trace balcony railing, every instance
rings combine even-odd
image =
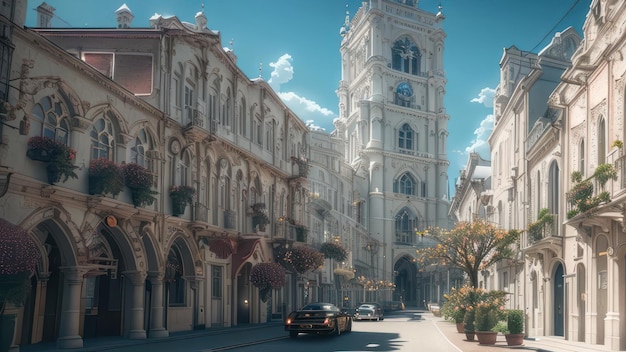
[[[610,155],[607,159],[607,163],[599,165],[591,176],[583,180],[575,182],[570,191],[566,193],[567,205],[567,218],[569,219],[596,207],[609,202],[614,198],[624,193],[625,189],[624,185],[626,172],[624,162],[625,156],[615,154]]]
[[[546,214],[546,218],[538,220],[530,225],[527,231],[527,245],[531,246],[535,243],[549,237],[558,236],[558,223],[556,214]]]

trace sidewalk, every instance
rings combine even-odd
[[[545,352],[568,352],[591,351],[610,351],[605,346],[571,341],[566,340],[561,337],[541,337],[537,339],[525,339],[523,345],[519,346],[508,346],[504,336],[499,334],[495,345],[481,345],[476,341],[472,342],[465,340],[465,334],[458,333],[454,324],[440,317],[436,317],[429,312],[424,311],[423,315],[429,320],[434,322],[444,336],[462,352],[503,352],[507,350],[522,350]]]

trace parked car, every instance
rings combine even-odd
[[[377,303],[364,303],[357,307],[354,316],[354,320],[374,320],[379,321],[384,319],[384,311],[382,307]]]
[[[288,331],[291,338],[296,338],[299,333],[318,334],[330,334],[339,335],[344,332],[350,332],[352,329],[352,315],[346,312],[342,312],[338,307],[330,303],[319,302],[317,303],[311,303],[306,305],[299,310],[291,312],[285,320],[285,331]]]

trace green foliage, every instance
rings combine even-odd
[[[471,333],[475,332],[474,319],[475,321],[475,313],[474,309],[468,309],[465,314],[464,317],[463,324],[464,322],[464,332],[467,333]]]
[[[148,169],[136,163],[130,163],[122,166],[125,184],[130,188],[133,202],[136,207],[150,205],[155,201],[154,195],[158,194],[158,192],[152,190],[152,182],[153,184],[152,176]]]
[[[183,202],[191,205],[193,202],[193,197],[195,193],[195,189],[191,186],[183,185],[172,185],[169,189],[169,194],[172,199],[172,201],[177,202]]]
[[[549,213],[549,209],[544,208],[539,211],[537,220],[529,225],[527,230],[531,241],[534,242],[546,237],[546,232],[551,230],[551,226],[553,225],[554,221],[554,215]]]
[[[98,158],[90,161],[89,172],[90,194],[105,194],[109,193],[116,196],[124,189],[124,178],[121,167],[108,158]]]
[[[496,324],[491,330],[491,331],[500,333],[505,334],[509,333],[508,328],[507,322],[502,320],[499,320]]]
[[[491,331],[498,321],[497,312],[498,307],[495,307],[490,304],[480,303],[476,306],[475,319],[475,325],[476,331]]]
[[[524,327],[524,312],[521,310],[510,310],[507,314],[507,327],[510,334],[522,334]]]
[[[612,147],[618,147],[616,148],[621,149],[623,146],[623,142],[621,140],[617,139],[615,140],[614,140],[611,146]]]
[[[573,171],[571,175],[571,181],[575,183],[580,183],[582,180],[582,176],[583,178],[582,172],[578,171]]]
[[[604,163],[597,166],[594,172],[593,176],[602,188],[603,188],[609,180],[613,180],[613,181],[617,180],[617,171],[613,165],[609,163]]]
[[[347,252],[345,248],[341,244],[332,242],[327,242],[322,244],[320,248],[320,252],[324,255],[325,258],[329,259],[333,259],[340,262],[347,260]]]

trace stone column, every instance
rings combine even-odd
[[[148,277],[152,285],[151,296],[151,312],[150,316],[149,337],[154,338],[166,337],[169,336],[169,332],[164,326],[164,294],[163,280],[164,274],[161,272],[149,272]]]
[[[59,336],[57,340],[57,348],[62,349],[83,348],[83,340],[79,333],[81,290],[84,279],[83,275],[88,271],[86,268],[78,267],[62,267],[60,268],[64,275],[64,283],[63,290],[62,307],[59,330]]]
[[[130,320],[129,339],[147,339],[146,332],[144,325],[144,303],[145,281],[147,275],[145,271],[124,271],[122,274],[129,280],[132,286],[130,314]]]

